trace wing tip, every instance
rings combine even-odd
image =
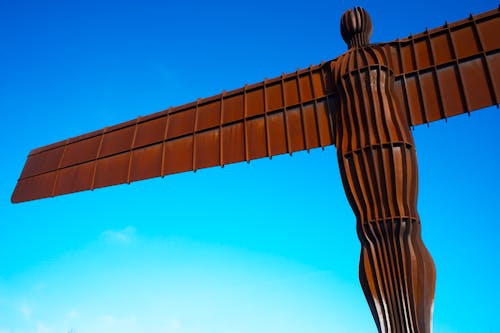
[[[16,188],[12,194],[10,200],[12,204],[17,204],[25,201],[27,200],[22,200],[19,196],[16,191],[17,187]]]

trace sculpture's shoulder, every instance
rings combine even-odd
[[[335,71],[337,75],[341,75],[355,71],[360,70],[374,66],[382,66],[392,68],[392,63],[390,45],[385,43],[380,43],[378,44],[370,44],[360,47],[354,47],[338,57],[335,63]]]

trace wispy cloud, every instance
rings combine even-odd
[[[43,323],[42,322],[38,322],[36,328],[36,333],[50,333],[54,331]]]
[[[31,319],[32,311],[31,307],[27,304],[26,303],[22,303],[19,307],[19,311],[23,316],[26,320],[30,320]]]
[[[126,228],[119,230],[107,230],[102,233],[101,236],[105,241],[113,243],[128,243],[132,241],[135,237],[136,233],[136,229],[132,226],[127,226]]]
[[[69,311],[66,315],[67,318],[70,319],[75,319],[80,317],[80,313],[77,311],[73,309]]]
[[[103,315],[101,319],[105,324],[110,326],[115,324],[116,322],[116,320],[114,316],[110,315]]]
[[[102,322],[109,327],[128,327],[133,325],[136,324],[137,320],[135,316],[133,315],[121,317],[117,316],[109,315],[105,315],[101,317]]]
[[[179,332],[182,326],[181,323],[181,321],[177,319],[171,319],[167,324],[166,328],[166,332],[169,333]]]

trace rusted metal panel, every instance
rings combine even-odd
[[[220,158],[219,129],[214,129],[208,131],[202,132],[195,135],[195,151],[194,156],[195,164],[193,168],[194,170],[220,165]]]
[[[303,101],[308,101],[313,99],[313,94],[312,79],[308,72],[307,73],[300,75],[299,76],[299,82],[300,100]]]
[[[237,94],[232,96],[224,98],[224,111],[222,123],[224,124],[234,122],[244,118],[244,94]]]
[[[329,103],[327,100],[323,100],[315,104],[317,116],[319,136],[320,136],[320,143],[321,147],[329,146],[333,144],[332,123],[331,119],[331,115],[329,111]]]
[[[431,72],[425,72],[420,75],[418,82],[420,83],[423,94],[423,104],[426,111],[427,109],[425,121],[430,122],[441,119],[442,115],[440,107],[440,99],[438,95],[439,88],[436,84],[435,78],[435,73]]]
[[[492,16],[497,15],[494,10],[483,15],[476,16],[477,28],[479,32],[480,37],[483,42],[484,51],[487,52],[495,50],[500,48],[500,38],[498,38],[498,33],[500,30],[500,20],[496,19],[492,19],[491,15]]]
[[[55,170],[58,168],[59,164],[64,152],[64,146],[59,146],[59,147],[46,150],[41,152],[37,154],[33,154],[29,155],[21,175],[21,179],[23,179],[31,177]]]
[[[268,85],[268,90],[266,91],[267,95],[267,103],[266,110],[270,111],[282,108],[284,104],[283,96],[284,94],[282,88],[282,83],[280,80],[279,82],[272,84]]]
[[[167,131],[167,139],[171,139],[185,135],[189,135],[193,133],[195,120],[195,108],[189,108],[189,109],[176,113],[169,115],[169,125]]]
[[[53,193],[51,194],[54,196],[71,193],[87,190],[91,189],[94,175],[96,161],[76,165],[58,170]]]
[[[162,142],[164,138],[167,120],[166,116],[161,117],[157,118],[147,121],[143,121],[137,125],[138,127],[133,148],[143,147],[160,142]]]
[[[263,157],[268,156],[266,134],[265,120],[264,117],[259,117],[251,119],[247,122],[248,144],[248,154],[249,160],[257,159]]]
[[[220,111],[221,107],[220,105],[221,101],[216,101],[209,103],[200,105],[197,114],[197,125],[196,129],[201,131],[207,129],[213,128],[219,126],[221,120],[220,115]]]
[[[34,176],[19,180],[17,185],[12,196],[12,201],[15,202],[28,201],[43,198],[49,197],[53,196],[53,189],[56,175],[55,171],[50,172]]]
[[[257,115],[261,115],[264,113],[265,105],[264,93],[269,91],[269,86],[264,89],[258,89],[248,90],[246,93],[246,100],[247,116],[250,117]]]
[[[162,175],[165,175],[183,172],[193,170],[193,148],[194,136],[186,136],[188,137],[179,138],[174,140],[166,141],[164,144],[163,163],[162,164],[163,166]]]
[[[139,149],[132,151],[130,169],[130,177],[128,182],[132,182],[150,178],[157,177],[161,175],[162,167],[162,160],[163,144],[154,144],[156,145],[149,146]]]
[[[283,90],[284,88],[285,100],[285,105],[294,105],[299,103],[299,95],[297,82],[297,78],[291,78],[293,79],[288,79],[284,81]]]
[[[270,150],[269,154],[272,156],[287,153],[288,151],[288,140],[286,128],[284,115],[282,111],[281,111],[268,115],[268,126],[270,135],[267,137],[270,142]]]
[[[120,184],[127,183],[129,166],[130,156],[130,152],[126,152],[117,155],[105,157],[98,160],[97,161],[93,185],[92,189],[93,188],[99,188],[114,185]]]
[[[100,153],[98,157],[100,158],[120,153],[129,150],[132,144],[133,135],[134,135],[135,126],[129,126],[113,131],[107,132],[104,134],[101,148]]]
[[[87,139],[80,140],[67,145],[62,160],[61,164],[61,168],[79,164],[96,159],[97,157],[101,139],[101,136],[94,136]]]
[[[488,76],[492,78],[492,83],[493,85],[496,98],[496,104],[498,104],[500,99],[500,75],[497,73],[500,73],[500,56],[498,53],[493,56],[488,57],[487,59],[488,65],[491,75]]]
[[[460,113],[462,113],[464,109],[459,87],[458,82],[458,75],[454,67],[445,67],[440,70],[437,74],[439,79],[442,96],[447,96],[443,100],[444,113],[448,116],[451,116]]]
[[[240,162],[245,160],[244,128],[244,124],[241,122],[230,125],[224,126],[222,129],[222,139],[223,163],[226,164]]]
[[[303,126],[303,122],[301,113],[301,109],[298,107],[294,107],[296,108],[291,108],[287,110],[287,128],[289,132],[290,142],[290,152],[294,152],[304,150],[306,149],[305,140],[305,134]]]
[[[307,144],[306,149],[311,149],[317,147],[321,147],[319,139],[319,134],[317,120],[317,115],[315,114],[314,103],[311,103],[304,105],[302,110],[303,114],[304,126],[304,130]]]

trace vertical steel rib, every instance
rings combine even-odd
[[[431,41],[428,29],[426,27],[425,34],[425,41],[429,51],[429,55],[432,68],[432,74],[434,83],[437,89],[436,90],[438,100],[441,119],[444,119],[447,123],[447,118],[446,111],[444,107],[444,102],[442,90],[442,86],[440,82],[438,73],[437,68],[435,53],[433,49],[432,41]]]
[[[107,128],[109,127],[105,127],[101,132],[101,136],[99,145],[94,162],[94,166],[91,184],[90,190],[94,190],[95,188],[95,180],[98,162],[98,160],[99,160],[103,142],[105,133],[107,132]]]
[[[65,141],[64,148],[59,161],[58,164],[55,174],[54,181],[52,186],[51,195],[49,196],[54,197],[55,195],[55,193],[56,185],[58,181],[59,174],[61,171],[62,162],[63,162],[65,154],[67,149],[68,143],[70,140],[68,139],[66,140]]]
[[[474,16],[471,13],[470,18],[472,24],[472,28],[477,44],[479,50],[481,55],[481,59],[483,66],[484,71],[487,78],[487,82],[492,100],[498,107],[499,101],[496,95],[496,89],[491,70],[486,54],[483,41],[482,40],[480,32],[477,26],[477,22]]]
[[[273,155],[272,153],[271,144],[271,139],[269,127],[268,112],[268,104],[267,83],[267,79],[264,79],[263,86],[264,111],[264,121],[266,140],[266,145],[267,155],[268,155],[271,160]]]
[[[286,102],[285,83],[284,78],[286,73],[282,73],[280,83],[281,90],[281,94],[283,106],[282,110],[284,125],[287,150],[287,151],[290,155],[290,157],[293,153],[291,145],[291,138],[290,138],[288,118],[287,111]]]
[[[464,79],[456,49],[448,22],[445,22],[445,30],[453,58],[455,63],[454,66],[458,75],[458,84],[460,91],[460,96],[461,94],[463,104],[469,116],[471,110],[470,103],[467,96],[466,91],[464,84]]]
[[[308,142],[307,129],[304,120],[303,101],[304,103],[300,80],[299,70],[297,70],[296,73],[296,82],[298,90],[298,98],[300,103],[299,107],[300,111],[300,117],[302,129],[302,135],[304,144],[304,148],[306,149],[309,154],[310,150],[310,147]]]
[[[199,106],[201,99],[202,98],[198,98],[196,102],[194,117],[193,131],[192,154],[192,168],[193,172],[197,172],[197,165],[196,161],[197,157],[197,147],[196,142],[197,144],[197,138],[199,110]]]
[[[134,152],[134,148],[136,140],[137,133],[140,120],[141,120],[141,116],[136,117],[136,121],[134,127],[134,132],[133,137],[131,141],[131,145],[128,154],[129,152],[129,161],[127,175],[127,184],[130,184],[130,180],[132,164]]]
[[[419,71],[415,71],[415,79],[418,95],[419,101],[420,99],[421,109],[421,113],[423,117],[424,121],[424,123],[428,124],[429,123],[429,119],[426,108],[427,108],[426,104],[424,99],[422,86],[420,80],[420,76],[418,72]],[[413,35],[410,35],[410,52],[414,65],[418,68],[417,56],[416,55],[415,47],[414,43],[415,43]]]
[[[406,75],[402,74],[402,78],[401,82],[402,88],[403,100],[405,104],[407,112],[407,117],[409,125],[409,126],[413,126],[414,124],[411,105],[409,101],[409,96],[406,79]],[[400,73],[404,73],[406,72],[405,66],[402,57],[402,42],[398,40],[397,43],[397,51],[400,68]]]
[[[220,99],[219,120],[219,163],[221,167],[224,167],[224,159],[223,140],[223,125],[224,109],[223,104],[225,92],[224,90],[220,95]]]
[[[311,86],[311,90],[314,102],[313,103],[313,111],[316,133],[319,145],[323,151],[325,146],[323,142],[322,137],[320,132],[320,128],[318,118],[317,111],[318,113],[318,105],[317,98],[318,94],[316,91],[315,86],[313,82],[313,78],[312,65],[310,65],[309,68],[310,82]]]
[[[248,115],[247,104],[247,84],[245,84],[243,90],[243,115],[244,139],[244,150],[245,160],[248,164],[250,160],[249,155],[249,150],[248,139],[249,141],[248,134],[248,124],[247,119]],[[265,88],[262,89],[265,90]]]
[[[160,172],[162,179],[165,175],[166,165],[166,147],[168,136],[168,132],[170,123],[171,113],[172,107],[169,107],[169,111],[166,116],[165,128],[164,129],[163,134],[162,149],[161,164],[161,168]]]

